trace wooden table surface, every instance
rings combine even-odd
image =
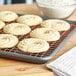
[[[8,60],[0,58],[0,76],[56,76],[52,71],[47,68],[46,69],[46,64],[33,64],[24,62],[14,61],[12,60]],[[13,11],[17,13],[24,14],[33,14],[40,15],[40,13],[38,9],[35,4],[31,5],[21,4],[17,4],[13,5],[10,5],[0,6],[0,11],[3,10],[8,10]],[[65,44],[61,50],[48,62],[50,62],[54,60],[58,57],[64,53],[69,49],[76,45],[76,32]],[[68,18],[67,19],[76,21],[76,11]]]

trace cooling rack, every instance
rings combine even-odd
[[[60,32],[60,34],[61,36],[59,40],[51,42],[48,42],[50,46],[49,50],[45,51],[47,52],[35,53],[29,53],[20,51],[16,46],[12,48],[8,49],[9,48],[1,49],[0,47],[0,57],[10,59],[22,61],[34,63],[39,63],[40,64],[45,63],[53,57],[63,46],[66,42],[72,35],[73,34],[76,32],[76,22],[71,21],[67,21],[69,22],[71,27],[68,31],[64,31]],[[26,39],[26,38],[30,38],[30,35],[28,34],[26,35],[17,36],[19,40]],[[32,30],[41,26],[34,26],[30,28],[32,29]],[[4,33],[1,29],[0,31],[0,34]]]

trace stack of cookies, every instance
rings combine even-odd
[[[19,50],[20,49],[22,51],[31,53],[35,53],[47,51],[49,48],[49,43],[47,42],[55,41],[60,39],[60,31],[66,31],[70,29],[70,24],[65,21],[56,19],[52,19],[44,20],[39,16],[35,15],[25,15],[19,16],[15,13],[11,11],[1,11],[0,14],[0,29],[5,33],[1,34],[0,35],[0,48],[11,48],[17,46]],[[19,36],[26,35],[29,34],[30,36],[30,38],[25,39],[24,37],[24,39],[20,41],[17,37],[19,34]],[[35,26],[39,26],[39,28],[35,28],[34,30],[30,30],[32,29],[30,28]]]

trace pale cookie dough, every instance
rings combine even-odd
[[[42,18],[36,15],[22,15],[24,16],[20,16],[17,20],[18,23],[22,23],[28,25],[29,26],[33,26],[41,24],[43,20],[42,19]]]
[[[28,34],[31,30],[31,28],[25,24],[16,23],[13,23],[6,25],[3,29],[4,32],[9,34],[18,35],[24,35]]]
[[[62,20],[54,19],[48,19],[50,20],[46,20],[42,22],[41,26],[45,28],[56,29],[54,30],[61,31],[66,31],[70,29],[70,24],[67,22]]]
[[[29,39],[24,39],[21,41],[20,42],[18,45],[18,47],[21,51],[33,53],[37,53],[47,51],[49,49],[49,45],[45,40],[34,38],[27,38]]]
[[[18,17],[19,16],[15,13],[11,11],[0,11],[0,20],[5,21],[3,22],[8,22],[15,21]]]
[[[0,20],[0,29],[2,29],[5,25],[5,23],[4,22]]]
[[[11,48],[15,46],[18,42],[18,38],[15,36],[8,34],[0,34],[0,48]]]
[[[60,39],[60,33],[57,31],[51,29],[45,28],[36,28],[38,29],[34,29],[30,34],[31,37],[39,38],[47,41],[55,41]]]

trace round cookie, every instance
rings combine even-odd
[[[30,27],[25,24],[16,23],[13,23],[6,25],[3,29],[4,32],[9,34],[18,35],[22,35],[27,34],[31,31]]]
[[[45,28],[36,28],[38,29],[34,29],[30,34],[31,37],[39,38],[47,41],[55,41],[60,39],[60,33],[57,31],[51,29]]]
[[[0,20],[0,29],[2,29],[5,25],[5,23],[4,22]]]
[[[67,22],[62,20],[54,19],[48,19],[50,20],[46,20],[42,22],[41,26],[45,28],[56,29],[54,30],[61,31],[66,31],[70,29],[70,24]]]
[[[18,38],[12,35],[8,34],[0,34],[0,48],[11,48],[15,46],[18,42]]]
[[[32,53],[37,53],[47,51],[49,49],[49,45],[45,40],[34,38],[27,38],[29,39],[24,39],[21,41],[20,42],[18,45],[18,48],[22,51]]]
[[[20,16],[17,20],[18,23],[22,23],[28,25],[29,26],[33,26],[41,24],[43,20],[42,19],[42,18],[36,15],[22,15],[24,16]]]
[[[11,11],[0,11],[0,20],[5,21],[3,22],[8,22],[15,21],[18,17],[19,16],[15,13]]]

